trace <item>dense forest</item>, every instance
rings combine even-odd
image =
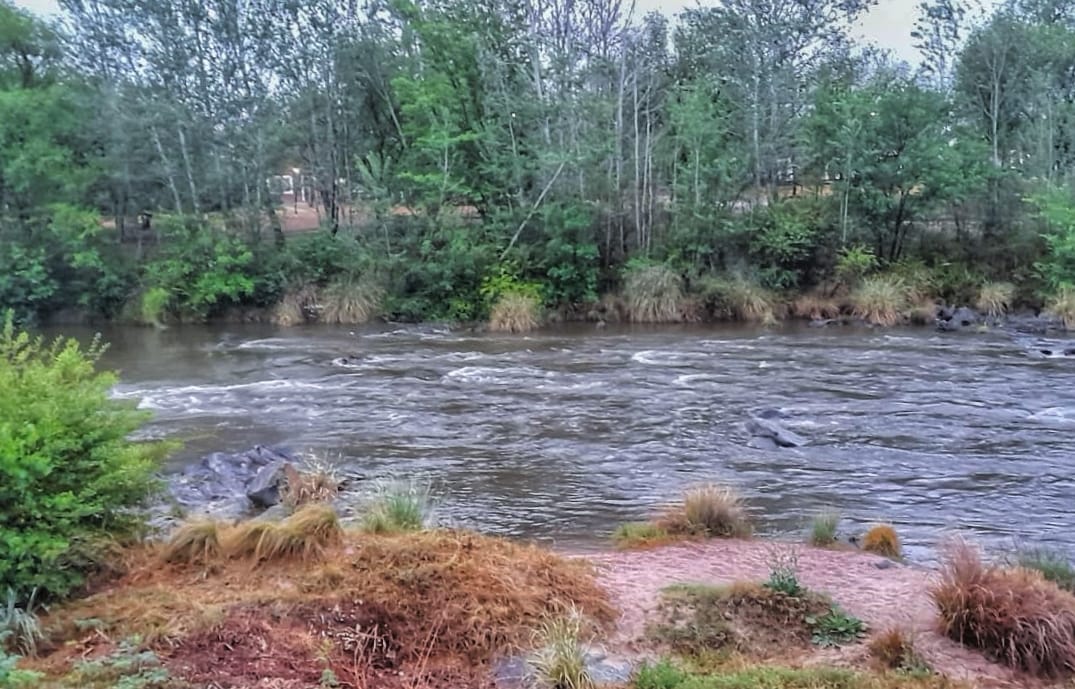
[[[943,301],[999,311],[1023,306],[1075,312],[1075,3],[1063,0],[1010,0],[987,12],[949,0],[924,2],[913,38],[923,58],[915,69],[850,38],[852,24],[870,7],[867,0],[723,0],[669,17],[637,14],[625,0],[149,0],[61,0],[62,17],[48,23],[0,0],[0,305],[26,321],[70,312],[153,323],[264,315],[284,324],[306,321],[358,322],[376,315],[407,320],[493,321],[521,330],[544,313],[564,317],[659,321],[828,315],[846,309],[879,323],[899,321]]]

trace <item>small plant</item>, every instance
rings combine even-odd
[[[670,538],[670,534],[658,525],[651,522],[632,522],[619,525],[611,537],[618,548],[624,548],[643,547],[664,542]]]
[[[329,502],[339,494],[341,482],[333,465],[317,457],[311,457],[306,460],[304,470],[300,471],[289,464],[285,466],[284,481],[280,491],[281,501],[285,506],[295,509],[307,504]]]
[[[331,324],[365,324],[378,315],[384,296],[384,290],[370,278],[343,277],[332,282],[324,289],[321,295],[322,306],[321,321]]]
[[[762,585],[768,589],[792,597],[798,597],[806,594],[806,589],[800,583],[798,579],[798,554],[792,549],[774,549],[770,554],[770,574],[768,580]]]
[[[864,279],[851,295],[851,300],[853,307],[853,315],[873,325],[888,327],[898,324],[909,305],[906,286],[901,279],[892,276],[881,275]]]
[[[388,534],[422,530],[426,526],[430,511],[430,490],[428,486],[414,482],[393,482],[381,483],[378,489],[378,494],[366,513],[363,522],[364,529],[369,533]]]
[[[708,537],[743,538],[751,535],[752,529],[743,500],[735,490],[729,487],[712,484],[705,484],[687,489],[682,504],[670,509],[657,525],[674,535],[690,535]]]
[[[688,674],[670,661],[666,659],[662,659],[655,664],[651,665],[647,663],[642,665],[637,671],[634,682],[635,689],[675,689],[688,678]]]
[[[215,520],[202,518],[190,521],[179,527],[167,541],[161,554],[162,558],[165,562],[184,563],[207,563],[219,557],[222,553],[221,534],[223,528],[220,523]]]
[[[1045,579],[1054,583],[1059,587],[1071,593],[1075,593],[1075,570],[1070,559],[1063,553],[1053,550],[1041,548],[1023,550],[1017,553],[1016,562],[1019,566],[1041,573]]]
[[[1071,287],[1064,285],[1049,302],[1046,311],[1063,322],[1064,329],[1071,330],[1075,329],[1075,287]]]
[[[980,289],[975,305],[978,311],[983,313],[991,318],[999,318],[1008,312],[1014,302],[1015,288],[1013,284],[1005,282],[985,283]]]
[[[840,513],[830,510],[826,510],[814,516],[811,521],[809,543],[816,547],[830,547],[837,542],[838,529],[841,518]]]
[[[626,268],[624,280],[624,295],[629,320],[636,323],[665,323],[678,322],[681,318],[681,303],[684,297],[683,279],[669,266],[631,261]]]
[[[538,685],[547,689],[592,689],[595,685],[587,670],[585,652],[581,640],[583,621],[581,613],[573,607],[567,614],[546,620],[535,634],[535,644],[537,649],[531,658],[530,663],[535,672]]]
[[[35,657],[38,645],[44,638],[38,617],[35,611],[37,589],[33,590],[24,605],[20,606],[14,591],[9,588],[6,597],[6,604],[0,611],[0,649],[12,650],[24,656]]]
[[[864,637],[868,626],[861,620],[845,612],[838,605],[832,605],[826,614],[819,616],[811,615],[806,617],[806,622],[812,629],[811,642],[821,647],[834,647],[855,642]]]
[[[863,246],[850,246],[842,249],[838,256],[835,272],[836,278],[842,283],[852,287],[856,285],[877,267],[877,260],[873,252]]]
[[[881,524],[870,528],[862,538],[861,543],[864,551],[890,558],[900,558],[902,552],[900,540],[896,531],[891,525]]]
[[[872,639],[869,643],[868,647],[871,657],[875,659],[882,668],[914,676],[929,676],[933,672],[926,661],[918,653],[915,647],[914,638],[899,628],[893,628],[883,632]]]
[[[501,295],[493,305],[490,312],[489,329],[494,332],[503,332],[516,334],[529,332],[537,328],[540,324],[540,311],[541,305],[537,298],[526,294],[515,292],[508,292]]]

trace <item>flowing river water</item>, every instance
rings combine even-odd
[[[105,361],[122,374],[117,396],[136,398],[156,415],[149,432],[183,439],[185,447],[172,461],[177,467],[212,451],[242,451],[258,443],[323,453],[369,477],[415,477],[432,482],[441,522],[580,548],[600,546],[619,522],[644,518],[691,483],[709,480],[735,485],[748,496],[762,532],[786,534],[802,530],[811,513],[834,507],[854,529],[880,519],[896,524],[914,557],[929,559],[934,545],[954,529],[1001,548],[1038,543],[1070,550],[1075,546],[1075,478],[1075,360],[1034,360],[1005,335],[941,334],[926,330],[683,328],[603,330],[579,326],[523,336],[476,335],[429,326],[283,329],[232,325],[219,327],[109,328],[102,335],[112,344]],[[743,424],[751,410],[783,409],[787,426],[811,441],[804,448],[751,450]]]

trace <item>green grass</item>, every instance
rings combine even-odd
[[[837,542],[838,529],[841,518],[840,513],[830,510],[826,510],[814,516],[811,521],[809,541],[812,546],[819,547],[829,547],[833,545]]]
[[[419,531],[426,527],[431,507],[430,491],[428,486],[414,482],[401,482],[393,481],[380,484],[378,493],[363,518],[363,529],[369,533],[380,534],[387,534]]]
[[[1016,289],[1013,284],[1005,282],[994,283],[990,282],[983,285],[980,289],[975,305],[977,310],[992,318],[998,318],[1009,311],[1014,301]]]
[[[619,525],[612,535],[613,543],[619,548],[626,549],[659,544],[670,540],[671,536],[667,531],[656,524],[651,522],[631,522]]]
[[[751,281],[741,277],[724,278],[720,277],[707,277],[699,280],[698,289],[708,309],[719,317],[743,322],[774,323],[778,320],[776,312],[777,300],[772,292]]]
[[[888,327],[894,326],[902,320],[903,314],[909,307],[908,290],[903,280],[895,276],[878,275],[863,280],[858,288],[852,292],[853,315],[873,325]]]
[[[867,630],[866,624],[861,620],[847,613],[834,603],[826,614],[819,616],[807,616],[806,621],[812,630],[812,642],[816,645],[823,647],[835,647],[855,642],[863,638]]]
[[[581,640],[583,624],[583,617],[579,611],[572,609],[565,615],[548,619],[537,630],[534,638],[536,649],[530,659],[530,664],[534,671],[538,686],[548,689],[592,689],[595,685],[587,670],[585,659],[585,651]]]
[[[652,665],[643,665],[636,674],[634,685],[637,689],[944,689],[958,686],[943,677],[921,677],[892,673],[876,675],[832,668],[809,668],[797,669],[778,667],[754,667],[711,673],[696,673],[680,667],[666,659]]]
[[[1019,551],[1015,557],[1016,564],[1022,567],[1040,572],[1045,578],[1065,590],[1075,593],[1075,570],[1070,559],[1064,553],[1044,548],[1036,548]]]

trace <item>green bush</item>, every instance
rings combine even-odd
[[[85,572],[99,562],[102,540],[133,534],[142,523],[137,508],[157,486],[152,471],[170,446],[157,442],[136,442],[129,439],[149,416],[136,410],[131,403],[110,398],[109,393],[117,378],[111,374],[98,371],[96,366],[105,347],[96,341],[84,350],[75,340],[60,338],[50,344],[15,330],[10,313],[0,334],[0,505],[0,552],[0,590],[12,589],[23,599],[36,587],[46,596],[62,596],[82,583]]]

